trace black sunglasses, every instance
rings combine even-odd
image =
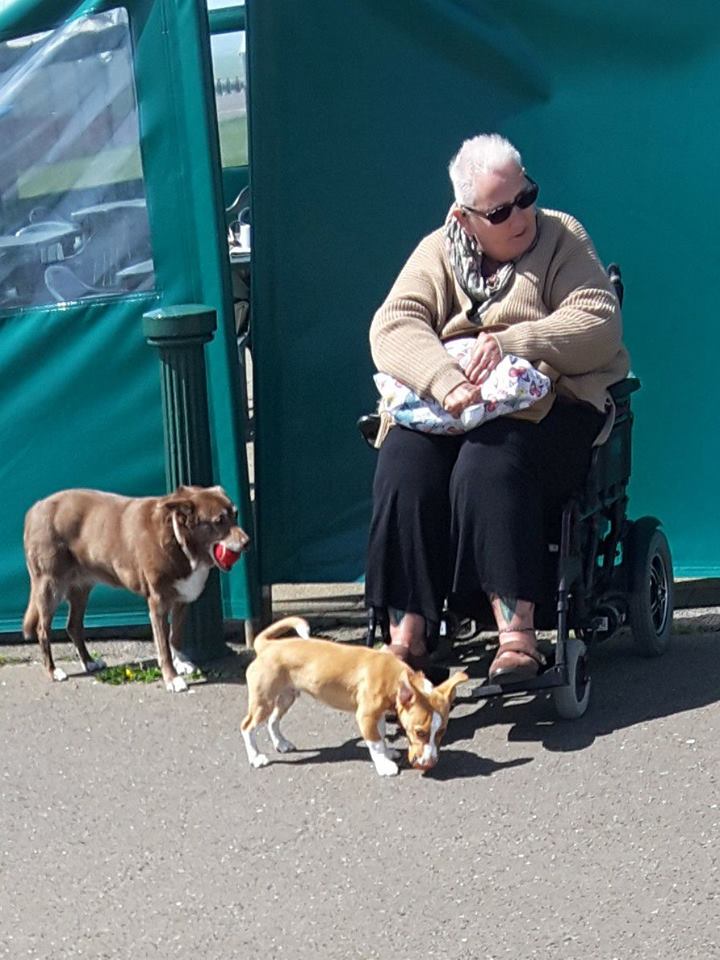
[[[460,209],[478,215],[493,225],[497,225],[506,221],[510,216],[515,205],[520,209],[526,209],[536,202],[539,192],[539,187],[527,174],[526,177],[530,185],[518,194],[512,202],[503,204],[487,212],[463,205]]]

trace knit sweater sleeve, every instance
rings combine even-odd
[[[466,380],[458,364],[449,357],[439,337],[449,312],[452,295],[451,283],[446,271],[443,238],[439,230],[423,239],[400,272],[385,301],[374,316],[370,330],[370,343],[373,360],[378,370],[389,374],[404,383],[421,396],[433,396],[440,404],[454,387]]]
[[[515,323],[496,335],[504,354],[511,353],[534,362],[543,361],[564,375],[580,375],[602,368],[611,362],[621,348],[622,325],[619,304],[611,284],[583,227],[574,219],[565,214],[561,233],[545,278],[543,299],[550,311],[546,317]]]

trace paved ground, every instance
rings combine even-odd
[[[580,722],[559,723],[546,699],[458,703],[437,771],[423,777],[407,768],[394,780],[376,777],[350,718],[302,699],[286,721],[286,733],[302,748],[258,772],[248,769],[238,729],[247,698],[242,674],[248,656],[238,647],[186,695],[168,695],[158,683],[111,686],[74,674],[67,683],[50,685],[24,645],[0,648],[8,663],[0,668],[0,958],[282,958],[324,960],[462,960],[711,958],[720,956],[718,743],[720,739],[720,617],[715,610],[677,614],[675,645],[661,661],[636,659],[624,638],[596,651],[591,710]],[[275,613],[306,611],[317,628],[346,640],[361,635],[358,591],[307,589],[300,595],[280,592]],[[151,655],[148,641],[92,643],[111,663]],[[461,651],[471,674],[482,675],[482,647],[470,644]]]

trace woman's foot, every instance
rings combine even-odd
[[[428,680],[435,686],[447,679],[451,672],[446,668],[439,666],[431,661],[427,652],[425,635],[426,631],[426,622],[424,617],[418,614],[405,612],[391,608],[389,612],[390,616],[390,632],[391,642],[388,650],[405,663],[410,669],[424,673]]]
[[[418,614],[404,611],[391,607],[389,611],[390,650],[393,654],[413,668],[411,661],[426,654],[425,638],[426,624],[424,617]]]
[[[411,670],[423,673],[434,687],[446,681],[450,675],[449,669],[432,661],[427,653],[417,654],[410,652],[408,648],[397,644],[390,644],[387,650],[407,665]]]
[[[534,603],[523,599],[502,597],[494,593],[489,597],[498,628],[500,646],[490,667],[488,677],[489,681],[501,684],[520,682],[533,678],[546,662],[544,657],[537,649],[537,642],[534,626]]]
[[[546,665],[545,657],[538,651],[535,633],[533,628],[507,629],[499,631],[500,645],[488,672],[488,678],[491,683],[506,684],[520,682],[534,678],[541,667]]]
[[[411,653],[408,647],[398,643],[390,643],[386,649],[398,659],[410,666]]]

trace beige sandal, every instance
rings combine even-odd
[[[488,681],[501,684],[521,682],[535,677],[541,667],[546,666],[546,658],[537,650],[535,638],[535,630],[531,628],[506,628],[499,630],[499,637],[508,634],[531,634],[533,638],[527,637],[521,637],[515,640],[501,641],[497,652],[488,672]]]

